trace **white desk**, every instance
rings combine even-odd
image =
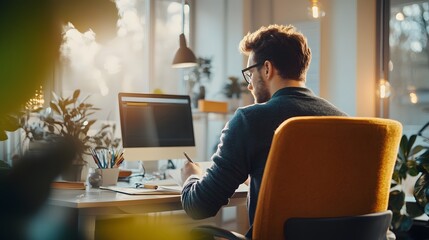
[[[85,190],[53,190],[49,199],[49,205],[55,207],[71,211],[73,216],[73,226],[87,239],[93,239],[95,232],[95,225],[97,217],[131,214],[137,214],[178,210],[182,209],[180,199],[180,195],[128,195],[106,190],[94,189],[89,189]],[[243,191],[234,194],[228,206],[245,206],[247,193]]]

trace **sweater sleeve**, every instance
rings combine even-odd
[[[219,144],[216,153],[212,156],[213,164],[201,179],[195,178],[190,178],[185,182],[181,197],[182,205],[187,214],[195,219],[201,219],[210,217],[215,215],[223,205],[228,204],[230,198],[241,183],[247,179],[249,171],[249,166],[246,148],[246,139],[248,139],[248,129],[244,114],[238,109],[233,117],[226,125],[222,131]]]

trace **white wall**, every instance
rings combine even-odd
[[[310,66],[307,73],[306,80],[306,87],[312,90],[316,95],[320,95],[320,66],[321,38],[320,21],[310,21],[302,21],[290,24],[294,25],[297,29],[297,30],[301,32],[306,36],[312,55]]]
[[[226,97],[222,93],[223,86],[227,83],[229,75],[241,78],[241,70],[243,67],[243,58],[238,49],[238,45],[244,34],[243,23],[243,0],[198,0],[194,2],[194,16],[195,20],[194,25],[191,31],[193,34],[193,44],[192,48],[197,56],[208,58],[212,58],[212,76],[211,83],[206,88],[206,99],[216,101],[226,101]],[[218,141],[220,132],[224,125],[226,120],[221,116],[214,115],[203,116],[202,121],[194,121],[196,133],[198,155],[197,159],[201,161],[208,160],[211,155]],[[208,137],[201,137],[205,135],[206,133]],[[204,121],[207,116],[207,122]]]
[[[356,86],[357,90],[356,111],[356,116],[377,116],[378,114],[376,108],[377,101],[376,90],[378,79],[376,79],[377,74],[376,61],[377,63],[376,34],[376,0],[367,0],[361,1],[356,1],[358,14],[357,15],[357,26],[356,33],[357,45]]]
[[[322,35],[321,42],[321,95],[325,97],[341,109],[351,115],[356,115],[356,60],[357,56],[356,41],[356,6],[355,0],[332,0],[325,3],[327,14],[321,22],[321,31]]]
[[[250,0],[194,0],[195,8],[194,43],[193,49],[198,56],[213,57],[213,70],[214,74],[207,98],[214,100],[222,100],[223,96],[218,93],[230,75],[241,77],[240,70],[245,66],[247,59],[239,53],[237,49],[239,42],[247,32],[256,30],[261,26],[271,24],[293,24],[306,35],[314,56],[307,77],[307,86],[317,94],[330,101],[351,116],[376,116],[375,82],[376,70],[376,43],[375,32],[376,0],[322,0],[322,5],[326,13],[325,17],[320,20],[312,20],[308,16],[309,1],[283,0],[270,0],[266,1]],[[207,150],[211,150],[222,126],[210,127]]]
[[[352,116],[376,116],[375,86],[376,76],[375,62],[376,58],[376,40],[375,35],[376,17],[376,0],[320,0],[327,15],[320,22],[320,95],[336,105]],[[307,10],[310,1],[282,0],[259,1],[255,0],[242,1],[249,5],[246,9],[253,13],[243,15],[245,25],[253,31],[263,25],[274,23],[281,24],[297,23],[309,21]]]
[[[210,0],[199,0],[194,2],[195,19],[194,28],[191,30],[194,34],[194,42],[193,49],[196,55],[202,57],[212,57],[212,70],[213,74],[211,84],[206,88],[207,92],[206,99],[213,100],[224,100],[225,98],[220,92],[222,88],[227,81],[229,76],[241,77],[242,61],[242,57],[238,50],[238,46],[239,42],[243,36],[242,0],[220,0],[216,1]]]

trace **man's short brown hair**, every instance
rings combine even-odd
[[[252,33],[248,33],[241,41],[239,47],[240,51],[248,56],[253,50],[254,54],[254,63],[262,63],[267,60],[271,62],[278,70],[281,77],[287,79],[305,80],[306,75],[311,59],[311,52],[304,35],[296,30],[296,28],[291,25],[286,26],[280,25],[270,25],[267,27],[263,27]]]

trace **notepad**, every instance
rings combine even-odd
[[[134,188],[130,187],[128,187],[108,186],[106,187],[100,187],[100,189],[103,189],[117,192],[130,195],[180,195],[182,190],[182,187],[178,186],[160,186],[159,185],[157,189]]]
[[[183,184],[181,177],[181,169],[168,169],[167,172],[168,176],[169,176],[178,184],[182,186]],[[209,168],[213,165],[213,161],[208,161],[204,162],[198,162],[203,172],[206,172],[208,168]],[[235,192],[248,192],[249,190],[249,186],[244,183],[239,185]]]

